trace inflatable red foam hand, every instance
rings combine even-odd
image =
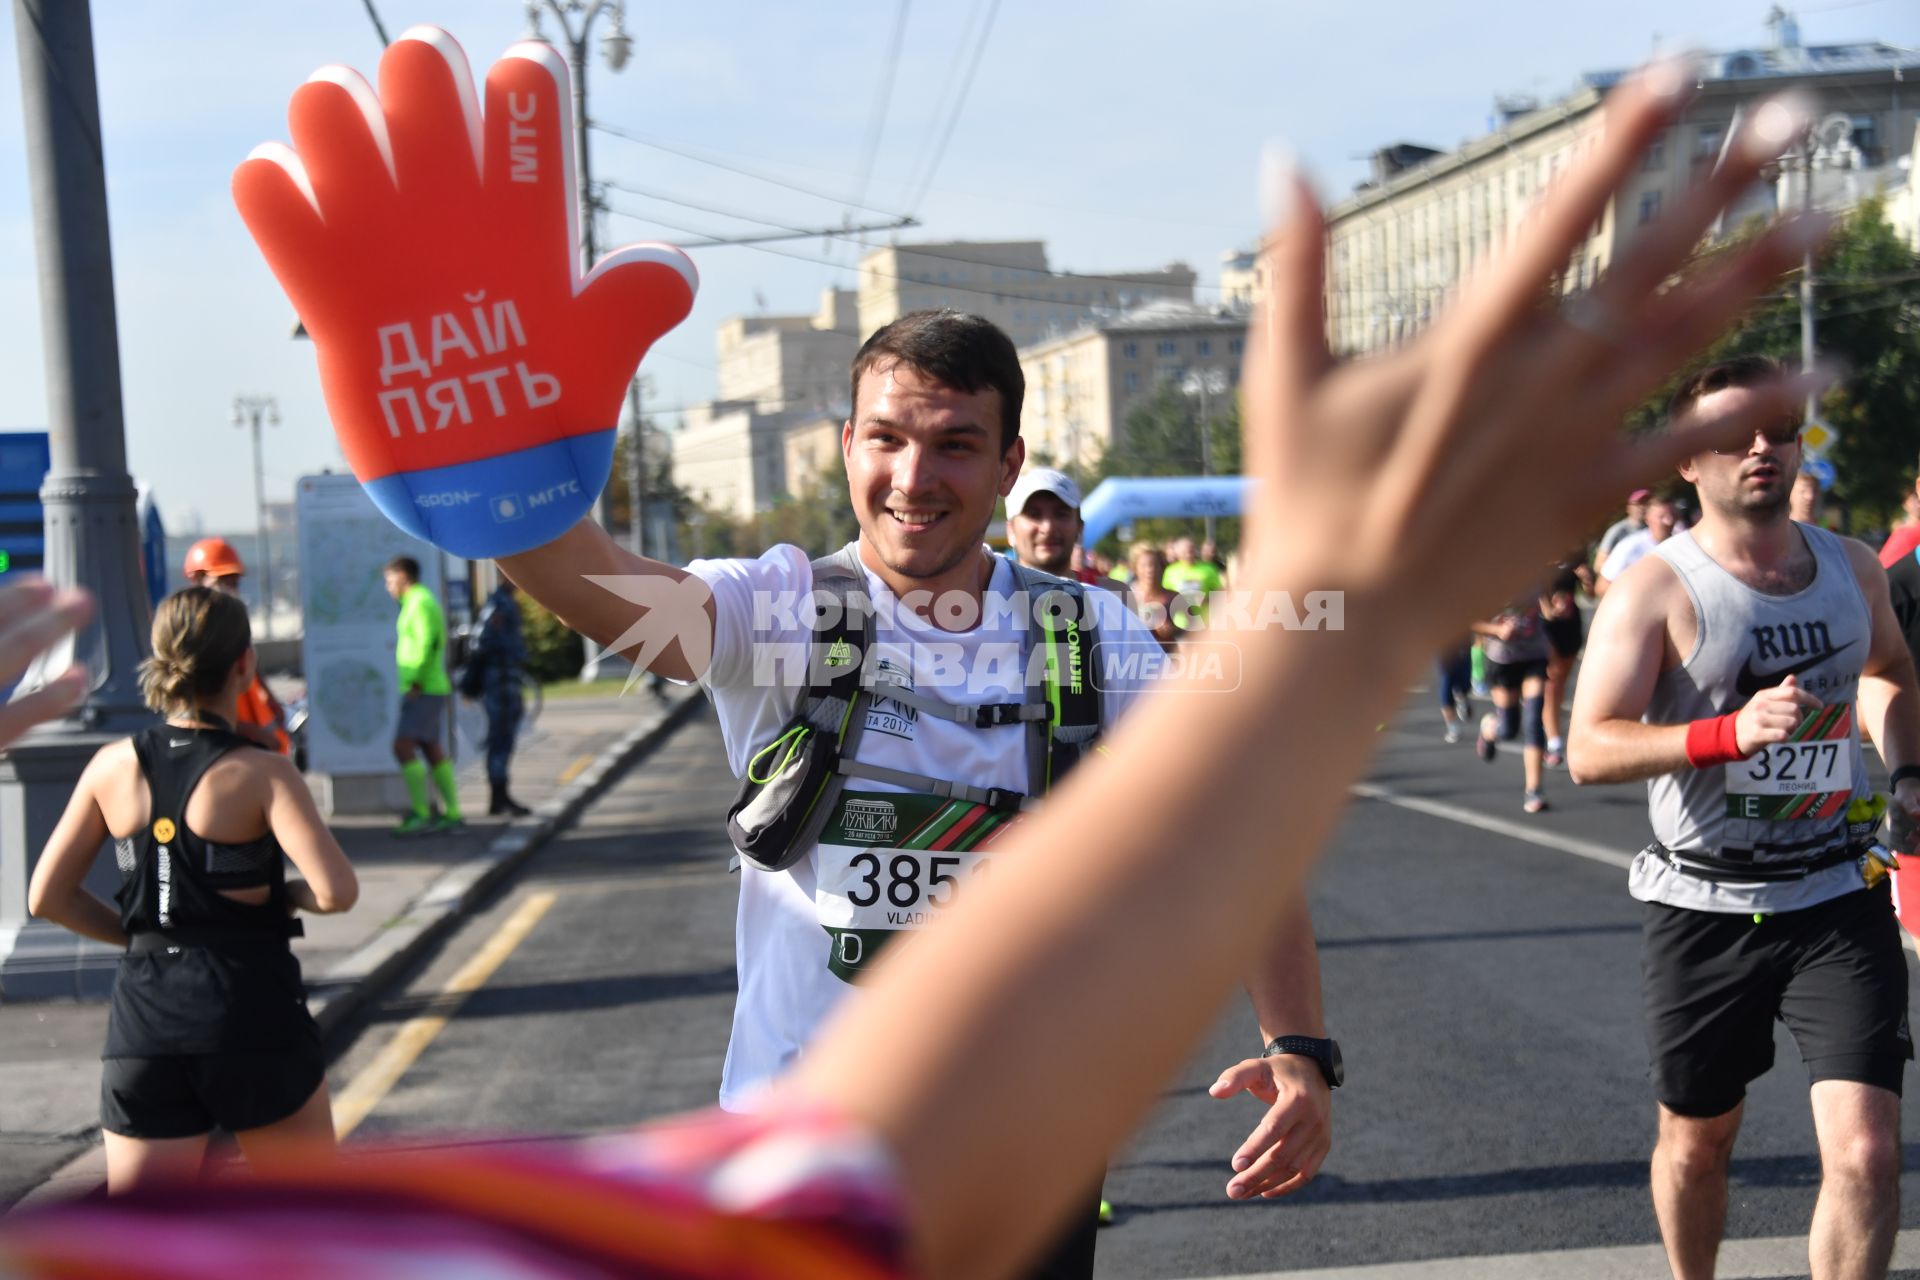
[[[642,244],[619,248],[579,275],[571,97],[567,65],[550,45],[526,41],[509,49],[487,75],[483,118],[464,53],[444,30],[417,26],[392,44],[381,59],[379,95],[350,68],[324,67],[296,92],[289,107],[293,147],[271,142],[256,149],[234,174],[233,193],[242,216],[316,345],[325,398],[345,456],[376,505],[406,531],[462,556],[497,557],[549,542],[591,509],[611,470],[615,426],[627,384],[652,342],[688,315],[698,282],[692,262],[670,245]]]

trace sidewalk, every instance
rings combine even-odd
[[[567,825],[626,762],[636,758],[697,709],[700,694],[672,687],[661,700],[641,688],[621,698],[615,685],[608,693],[550,699],[534,726],[524,731],[513,761],[513,793],[535,813],[512,824],[486,817],[488,791],[481,759],[464,759],[459,766],[460,798],[470,823],[463,832],[401,840],[388,833],[396,818],[341,817],[331,825],[360,878],[360,898],[352,911],[337,916],[305,917],[306,937],[295,941],[315,1016],[327,1036],[446,932],[500,878],[513,870],[556,830]],[[0,1005],[0,1211],[25,1197],[85,1192],[104,1179],[104,1164],[98,1142],[99,1053],[105,1038],[106,1004],[68,1002]]]

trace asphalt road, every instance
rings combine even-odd
[[[1638,911],[1615,859],[1645,839],[1640,788],[1575,791],[1562,773],[1549,775],[1550,812],[1523,816],[1517,756],[1482,765],[1467,745],[1443,745],[1436,716],[1420,703],[1385,731],[1371,780],[1382,797],[1355,802],[1312,895],[1330,1026],[1343,1045],[1350,1084],[1337,1095],[1335,1148],[1316,1182],[1284,1202],[1231,1203],[1223,1195],[1228,1157],[1258,1115],[1253,1101],[1216,1102],[1204,1090],[1222,1067],[1258,1049],[1252,1018],[1237,999],[1135,1141],[1114,1157],[1106,1187],[1118,1219],[1101,1237],[1101,1277],[1204,1277],[1455,1259],[1454,1275],[1491,1274],[1490,1255],[1550,1253],[1567,1264],[1525,1263],[1509,1274],[1600,1274],[1664,1274],[1643,1250],[1659,1240],[1645,1185],[1654,1126],[1638,1012]],[[732,892],[720,819],[733,788],[710,716],[682,728],[452,939],[404,990],[367,1015],[332,1076],[371,1108],[352,1136],[437,1144],[531,1131],[589,1133],[712,1102],[731,1014]],[[1775,1069],[1752,1090],[1734,1171],[1729,1240],[1804,1236],[1819,1172],[1802,1067],[1783,1032]],[[1920,1226],[1920,1204],[1909,1173],[1903,1227]],[[421,1016],[447,1019],[435,1035],[397,1031]],[[1405,808],[1406,799],[1459,807],[1453,818]],[[442,995],[456,976],[469,985],[497,959],[469,997]],[[1791,1275],[1805,1267],[1766,1263],[1738,1274]],[[1908,1165],[1920,1129],[1907,1121]]]

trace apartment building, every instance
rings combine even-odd
[[[1494,131],[1448,152],[1404,143],[1376,152],[1372,179],[1329,211],[1327,310],[1330,339],[1337,352],[1362,352],[1392,345],[1422,328],[1447,290],[1511,231],[1532,200],[1597,138],[1605,95],[1627,72],[1589,73],[1571,94],[1544,105],[1525,99],[1498,101]],[[1793,86],[1813,92],[1825,111],[1816,152],[1814,190],[1820,204],[1885,191],[1897,216],[1905,218],[1912,171],[1899,163],[1915,151],[1915,115],[1920,104],[1920,52],[1876,42],[1805,46],[1792,15],[1774,9],[1771,46],[1706,55],[1698,92],[1682,117],[1644,154],[1639,171],[1598,219],[1562,283],[1568,292],[1589,286],[1642,229],[1652,224],[1710,170],[1742,116],[1765,98]],[[1722,226],[1799,204],[1795,159],[1778,182],[1758,188]],[[1855,170],[1858,180],[1834,180],[1832,173]]]
[[[1092,465],[1122,432],[1127,413],[1166,382],[1192,388],[1192,394],[1221,397],[1209,411],[1217,413],[1239,382],[1248,317],[1242,312],[1198,307],[1190,303],[1161,300],[1122,313],[1098,316],[1076,330],[1022,348],[1019,355],[1027,382],[1022,431],[1030,454],[1042,454],[1054,465]]]
[[[869,251],[859,263],[858,302],[860,332],[867,335],[908,311],[946,306],[982,315],[1007,332],[1017,346],[1027,346],[1082,326],[1094,312],[1120,310],[1155,301],[1192,302],[1196,273],[1180,262],[1158,270],[1092,274],[1057,271],[1050,267],[1044,241],[954,242],[890,246]]]
[[[681,429],[671,435],[676,481],[710,506],[744,518],[765,509],[789,491],[785,435],[790,428],[825,417],[843,421],[848,408],[848,370],[860,341],[855,291],[829,289],[822,292],[819,308],[811,314],[734,316],[716,328],[717,399],[689,409]]]

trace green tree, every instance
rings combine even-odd
[[[561,622],[559,618],[525,593],[519,593],[518,598],[522,613],[522,633],[527,651],[527,671],[542,684],[575,678],[584,665],[584,646],[581,637]]]
[[[673,525],[684,524],[696,506],[693,497],[674,482],[666,435],[648,419],[647,469],[642,477],[643,502],[647,510],[649,527],[654,527],[656,504],[665,504],[671,509]],[[633,434],[630,429],[620,432],[616,440],[613,467],[607,490],[610,518],[616,530],[627,529],[631,523],[631,497],[628,468],[633,446]],[[665,555],[667,550],[648,545],[649,555]]]
[[[832,552],[857,536],[858,526],[849,498],[844,462],[837,453],[801,495],[780,495],[770,508],[747,518],[690,499],[680,521],[679,536],[684,553],[688,558],[731,556],[756,557],[775,544],[789,543],[817,556]]]
[[[1204,474],[1199,398],[1185,394],[1177,382],[1167,379],[1154,388],[1148,397],[1129,411],[1117,437],[1085,475],[1076,476],[1088,491],[1110,477],[1191,476]],[[1214,475],[1238,475],[1242,468],[1240,411],[1237,388],[1208,398],[1206,429],[1209,436],[1211,470]],[[1180,536],[1203,537],[1203,519],[1154,518],[1134,522],[1134,537],[1161,542]],[[1240,520],[1229,518],[1216,520],[1216,536],[1223,551],[1238,544]],[[1123,551],[1117,531],[1099,542],[1098,549],[1112,556]]]
[[[1911,478],[1920,441],[1920,254],[1905,244],[1887,222],[1881,201],[1863,202],[1844,219],[1821,253],[1815,272],[1816,343],[1820,354],[1843,363],[1844,379],[1824,397],[1820,413],[1841,437],[1828,455],[1837,473],[1831,497],[1851,511],[1854,527],[1889,527]],[[1800,354],[1799,271],[1794,271],[1736,328],[1713,346],[1702,362],[1738,354],[1766,354],[1797,363]],[[1671,383],[1637,410],[1633,424],[1643,430],[1661,422]],[[1732,246],[1752,240],[1762,229],[1756,224],[1742,228],[1729,244],[1703,254],[1699,267],[1710,271]]]

